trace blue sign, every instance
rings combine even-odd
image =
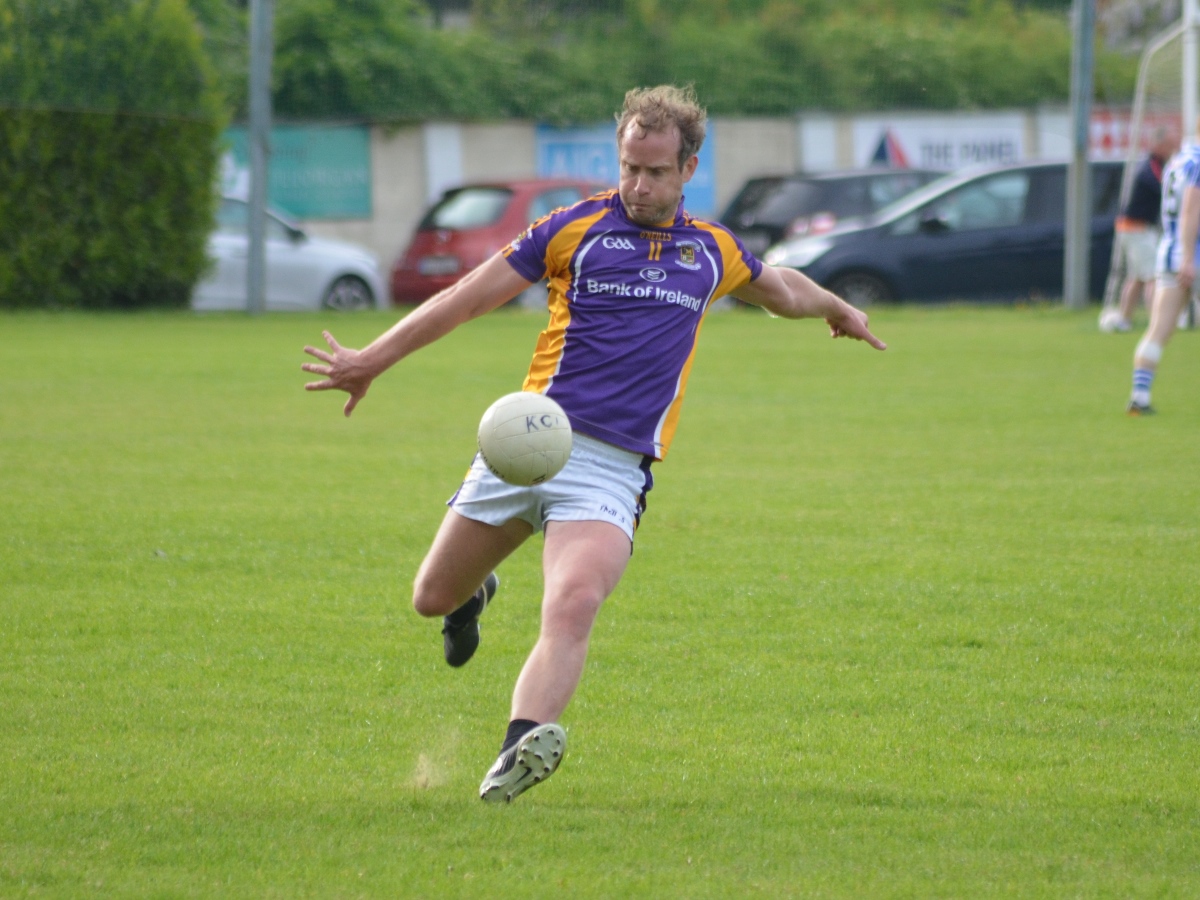
[[[594,127],[560,128],[540,124],[536,130],[537,174],[541,177],[561,177],[591,179],[615,186],[620,178],[614,123]],[[710,132],[698,155],[700,161],[692,179],[684,186],[686,210],[693,215],[710,216],[716,215],[713,136]]]

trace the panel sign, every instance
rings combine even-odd
[[[372,214],[371,191],[370,133],[368,126],[308,126],[280,125],[272,129],[268,182],[268,201],[270,205],[299,219],[370,219]],[[246,127],[231,127],[224,134],[227,149],[222,170],[222,191],[227,194],[245,197],[249,191],[249,155]]]

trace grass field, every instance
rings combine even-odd
[[[599,618],[582,687],[563,719],[571,741],[560,773],[506,809],[484,806],[475,791],[501,740],[512,683],[537,632],[540,538],[507,562],[477,657],[462,671],[444,665],[438,625],[411,612],[408,585],[472,453],[477,417],[496,396],[518,388],[543,317],[506,310],[473,323],[384,376],[349,421],[340,416],[341,397],[303,393],[302,350],[328,324],[348,346],[369,341],[392,317],[0,316],[8,367],[0,403],[0,897],[1200,897],[1200,335],[1185,332],[1170,346],[1155,390],[1156,418],[1124,417],[1134,336],[1098,335],[1094,316],[1051,309],[900,308],[872,317],[889,351],[827,340],[822,326],[730,311],[706,324],[679,435],[657,478],[629,572]]]

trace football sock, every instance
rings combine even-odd
[[[1155,374],[1154,370],[1138,368],[1133,371],[1133,381],[1132,400],[1141,405],[1150,405],[1150,392]]]
[[[501,755],[513,746],[529,731],[537,727],[540,723],[534,721],[521,719],[516,719],[509,723],[505,739],[501,749]]]

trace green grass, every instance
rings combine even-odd
[[[502,737],[512,683],[537,632],[540,538],[507,562],[478,657],[462,671],[442,663],[438,623],[419,619],[409,606],[409,583],[472,453],[475,421],[494,397],[518,387],[542,317],[505,311],[469,325],[386,374],[348,421],[336,396],[303,393],[302,348],[328,324],[346,345],[365,344],[391,317],[0,316],[8,367],[0,398],[0,897],[948,897],[1192,897],[1200,895],[1200,469],[1200,348],[1193,332],[1171,344],[1154,395],[1159,417],[1133,421],[1122,415],[1135,336],[1098,335],[1093,316],[1049,309],[880,310],[872,324],[892,346],[885,354],[825,337],[823,327],[734,311],[706,324],[679,435],[662,465],[626,579],[600,614],[582,687],[564,718],[571,744],[560,774],[507,809],[484,806],[474,792]]]

